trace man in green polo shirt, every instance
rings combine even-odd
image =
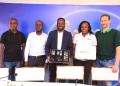
[[[100,18],[101,25],[103,29],[102,30],[97,32],[96,35],[98,47],[97,45],[97,53],[96,66],[99,67],[111,67],[112,71],[112,72],[116,73],[117,72],[119,67],[120,53],[120,33],[119,31],[112,28],[110,26],[111,19],[109,15],[105,14],[103,14]],[[112,86],[112,82],[107,82],[106,80],[106,86]],[[98,82],[98,86],[104,86],[104,83],[102,82]]]

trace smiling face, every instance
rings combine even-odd
[[[83,34],[87,34],[89,30],[88,22],[87,24],[86,22],[81,25],[81,30]]]
[[[109,28],[111,20],[109,17],[110,16],[102,16],[100,20],[101,25],[103,29],[105,28]]]
[[[59,31],[63,31],[65,27],[65,21],[62,19],[58,19],[57,24],[57,28]]]

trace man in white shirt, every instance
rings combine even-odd
[[[43,26],[43,22],[41,20],[37,20],[36,23],[36,31],[29,34],[27,40],[25,50],[25,66],[33,67],[40,66],[44,66],[46,58],[45,51],[45,46],[47,39],[48,36],[46,36],[48,35],[42,32]]]

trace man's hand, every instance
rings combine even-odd
[[[87,61],[89,59],[86,58],[83,60]]]
[[[73,58],[77,60],[77,58],[75,57]]]
[[[112,65],[114,66],[109,66],[107,67],[112,68],[112,72],[114,73],[118,72],[119,67],[117,66],[119,65]]]
[[[23,67],[24,67],[24,60],[22,60],[20,66]]]
[[[48,63],[52,63],[50,61],[50,56],[47,57]]]
[[[25,67],[28,67],[28,62],[29,61],[25,62]]]
[[[48,64],[47,63],[44,64],[45,69],[46,71]]]
[[[93,65],[92,67],[96,67],[96,62],[94,60]]]
[[[71,62],[71,58],[69,58],[69,62],[65,62],[62,64],[69,64]]]
[[[0,68],[3,68],[4,66],[4,64],[2,62],[0,65]]]

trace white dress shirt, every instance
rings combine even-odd
[[[42,35],[37,35],[36,32],[33,32],[29,34],[27,40],[25,50],[25,61],[28,61],[28,56],[36,56],[45,55],[45,46],[47,39],[48,35],[44,33],[40,34]]]
[[[76,34],[73,39],[73,43],[77,45],[75,46],[79,45],[82,46],[97,46],[97,41],[95,35],[91,34],[88,33],[85,37],[81,34],[83,33],[78,33],[80,34]],[[84,61],[86,60],[81,60]]]
[[[63,32],[58,32],[57,45],[57,49],[60,50],[61,50],[62,42],[63,36]]]

